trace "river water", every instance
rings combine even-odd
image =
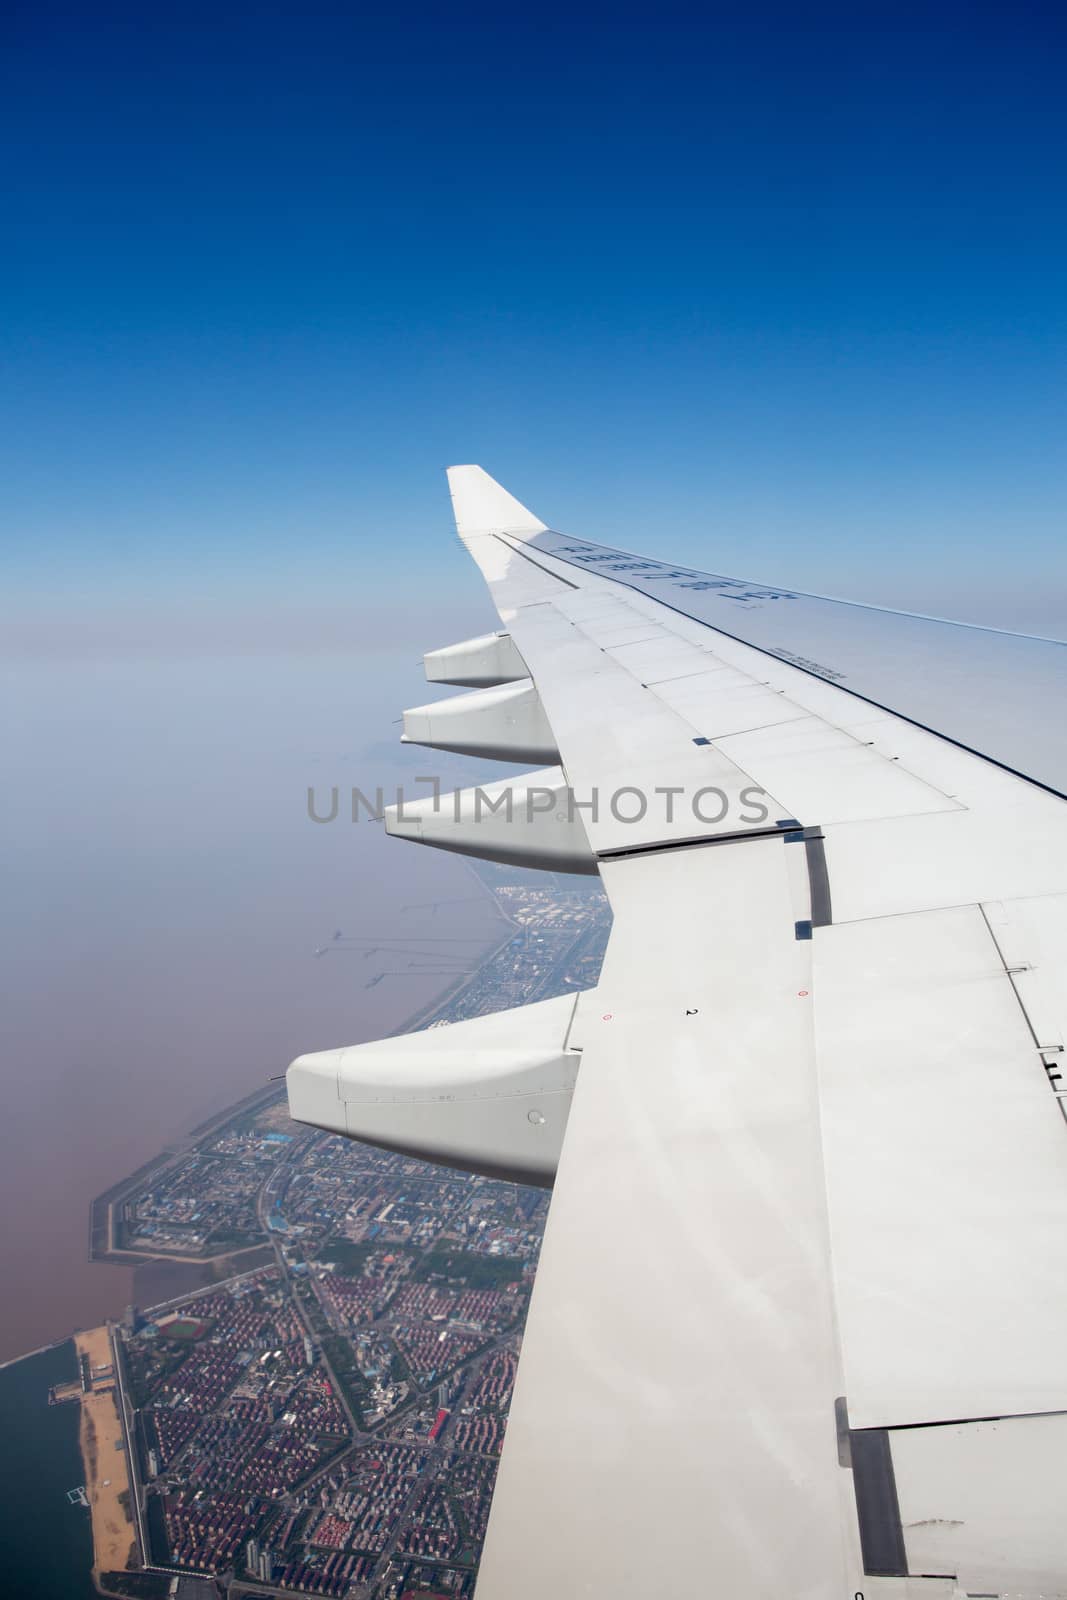
[[[87,1236],[90,1201],[205,1119],[263,1085],[297,1054],[387,1034],[448,985],[450,969],[498,940],[500,919],[459,858],[397,842],[363,816],[353,824],[347,788],[386,792],[424,772],[455,782],[432,752],[401,753],[406,766],[389,766],[390,749],[337,747],[358,723],[396,736],[389,719],[426,692],[388,660],[360,706],[352,691],[353,664],[257,660],[249,662],[42,665],[20,673],[7,696],[0,660],[0,724],[9,781],[0,793],[0,1094],[0,1211],[13,1222],[0,1233],[1,1361],[120,1315],[135,1293],[128,1268],[88,1263]],[[346,794],[335,825],[314,825],[307,816],[307,787]],[[382,942],[378,949],[336,943],[335,931]]]
[[[92,1561],[91,1526],[89,1508],[70,1503],[67,1492],[82,1484],[84,1475],[79,1448],[79,1405],[72,1403],[50,1407],[47,1402],[50,1385],[76,1377],[77,1362],[72,1340],[0,1368],[0,1587],[4,1595],[16,1600],[88,1600],[96,1595],[90,1576]]]

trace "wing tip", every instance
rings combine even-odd
[[[446,470],[458,531],[462,537],[480,534],[506,532],[523,536],[545,531],[547,526],[506,490],[479,465],[469,463],[449,466]]]

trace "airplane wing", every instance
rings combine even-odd
[[[478,1600],[715,1595],[727,1600],[873,1600],[1067,1596],[1067,1526],[1060,1478],[1067,1451],[1067,1141],[1061,1073],[1067,1017],[1067,744],[1062,729],[1067,646],[852,604],[639,558],[551,531],[476,466],[448,472],[459,534],[486,577],[503,631],[428,655],[427,676],[473,691],[405,714],[409,741],[538,763],[528,778],[423,801],[386,821],[395,835],[494,859],[600,874],[615,918],[597,989],[428,1034],[300,1058],[289,1071],[293,1115],[382,1144],[555,1186],[478,1583]]]

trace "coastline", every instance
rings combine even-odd
[[[224,1130],[230,1123],[263,1110],[272,1102],[286,1099],[284,1077],[270,1080],[208,1117],[92,1200],[89,1215],[88,1261],[126,1267],[174,1264],[208,1268],[213,1264],[219,1264],[219,1277],[230,1275],[222,1269],[233,1261],[235,1271],[241,1271],[241,1259],[262,1248],[260,1242],[212,1255],[183,1255],[166,1250],[150,1251],[140,1248],[128,1248],[117,1242],[116,1210],[125,1199],[141,1188],[149,1177],[159,1178],[188,1155],[207,1135]],[[390,1038],[414,1032],[436,1021],[476,978],[482,969],[502,953],[519,928],[489,883],[484,880],[473,863],[464,858],[463,863],[496,918],[503,926],[503,932],[490,931],[474,970],[455,977],[393,1030]]]
[[[98,1586],[103,1573],[127,1570],[135,1554],[133,1526],[129,1508],[130,1485],[120,1416],[109,1327],[105,1326],[77,1333],[73,1338],[83,1374],[88,1370],[89,1389],[84,1388],[80,1398],[79,1444],[85,1475],[85,1490],[90,1505],[93,1553],[92,1578]]]
[[[132,1500],[130,1449],[134,1443],[126,1437],[122,1395],[116,1358],[123,1339],[114,1323],[73,1334],[79,1376],[58,1386],[74,1392],[61,1396],[80,1402],[76,1445],[84,1478],[85,1502],[88,1506],[92,1588],[95,1594],[109,1594],[107,1575],[141,1571],[143,1532],[138,1533],[139,1511]],[[96,1197],[90,1208],[89,1259],[126,1265],[201,1268],[209,1281],[180,1291],[179,1299],[210,1290],[216,1279],[228,1277],[272,1247],[269,1239],[215,1255],[191,1256],[126,1249],[115,1235],[122,1202],[148,1179],[184,1158],[201,1140],[243,1117],[264,1112],[273,1102],[284,1103],[285,1083],[272,1079],[204,1120],[190,1132]],[[515,942],[522,927],[472,865],[470,873],[496,913],[490,939],[479,953],[476,968],[455,976],[393,1031],[399,1036],[441,1021],[490,964]],[[63,1346],[63,1340],[11,1360],[10,1367]],[[158,1293],[148,1303],[158,1307],[168,1304],[171,1296]]]

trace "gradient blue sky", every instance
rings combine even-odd
[[[239,648],[343,642],[351,627],[384,627],[382,608],[402,583],[432,622],[476,583],[450,541],[444,464],[477,459],[556,527],[720,570],[1054,632],[1063,631],[1067,230],[1065,16],[1057,6],[706,6],[700,13],[540,8],[515,21],[507,9],[236,6],[26,8],[7,20],[0,91],[7,152],[0,281],[4,378],[0,446],[10,651],[208,650],[229,632]]]

